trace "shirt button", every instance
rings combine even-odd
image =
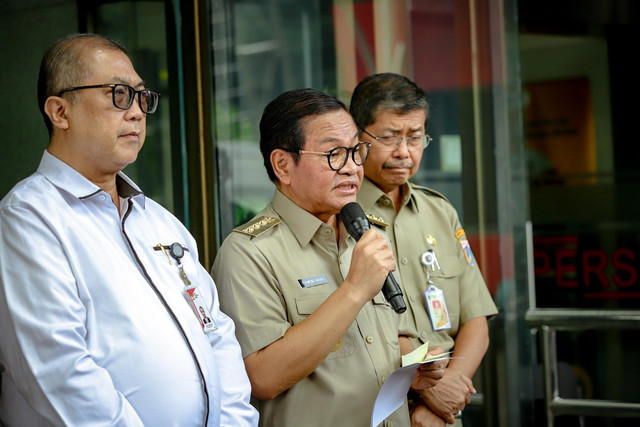
[[[417,299],[418,298],[414,295],[411,295],[410,298],[411,301],[415,302]]]
[[[401,262],[406,265],[408,263],[408,259],[405,257],[406,258],[402,258]]]
[[[103,201],[106,199],[106,196],[102,194],[102,195],[99,196],[99,198],[102,202]]]
[[[420,335],[421,335],[422,338],[426,338],[427,337],[427,333],[424,331],[422,331]]]
[[[366,342],[370,344],[374,342],[374,338],[371,336],[367,336],[366,338]]]

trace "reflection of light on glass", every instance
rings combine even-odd
[[[441,135],[438,139],[438,144],[440,148],[440,156],[441,170],[448,172],[461,172],[462,167],[461,156],[461,139],[460,135]]]

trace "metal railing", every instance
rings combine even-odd
[[[548,427],[554,427],[555,416],[566,415],[610,417],[623,417],[640,418],[640,403],[631,403],[609,400],[581,399],[568,399],[559,397],[558,365],[556,339],[556,331],[601,330],[627,330],[640,329],[640,311],[619,310],[534,309],[527,312],[525,319],[530,327],[538,329],[541,334],[541,348],[544,403]]]

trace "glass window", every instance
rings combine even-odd
[[[523,86],[524,125],[532,226],[535,287],[535,308],[591,310],[595,319],[605,315],[604,310],[637,310],[640,306],[640,224],[637,196],[640,187],[640,173],[637,167],[638,144],[630,143],[636,135],[635,101],[638,97],[632,52],[640,29],[638,10],[626,2],[614,3],[603,0],[590,2],[568,1],[560,4],[549,1],[519,0],[519,36]],[[589,331],[572,330],[557,334],[557,360],[566,368],[559,388],[570,396],[637,403],[640,397],[629,378],[638,378],[640,371],[631,358],[640,351],[635,330],[609,330],[605,325],[603,330]],[[594,426],[627,424],[622,420],[572,416],[568,419],[556,419],[558,424]],[[624,366],[624,369],[602,370],[601,366]]]
[[[335,93],[335,53],[333,43],[333,24],[330,13],[331,2],[318,0],[301,2],[288,0],[272,1],[239,1],[231,3],[212,0],[212,56],[214,77],[215,129],[219,173],[218,177],[221,226],[223,237],[235,226],[248,220],[270,201],[275,188],[267,176],[259,149],[259,135],[258,126],[263,109],[267,103],[284,91],[300,87],[312,87]]]
[[[469,15],[466,8],[457,7],[453,1],[413,1],[410,8],[398,2],[346,1],[317,0],[304,2],[287,0],[271,1],[261,0],[228,2],[212,0],[212,58],[215,87],[215,127],[219,174],[221,216],[223,237],[235,226],[249,219],[270,200],[274,189],[267,177],[259,150],[258,125],[264,106],[283,91],[300,87],[314,87],[336,95],[348,104],[351,92],[360,79],[377,72],[392,71],[408,75],[428,92],[432,107],[427,131],[436,139],[426,152],[415,181],[443,192],[458,209],[463,222],[468,211],[470,223],[477,221],[473,203],[465,210],[461,176],[466,162],[475,163],[475,141],[472,109],[464,108],[463,103],[471,102],[472,90],[467,71],[460,76],[460,44],[469,45],[468,33],[456,34],[457,25]]]

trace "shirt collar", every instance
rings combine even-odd
[[[390,198],[369,179],[365,177],[361,185],[358,196],[358,200],[365,212],[371,209],[381,198]],[[418,210],[418,206],[415,200],[415,191],[409,183],[405,183],[403,186],[403,207],[412,208]]]
[[[288,226],[302,247],[306,247],[318,230],[322,227],[331,227],[296,204],[277,189],[276,189],[273,197],[272,206],[280,217]]]
[[[92,196],[102,191],[102,189],[84,177],[80,173],[64,162],[45,150],[37,171],[41,174],[55,186],[62,189],[80,199],[87,198]],[[116,183],[118,194],[125,199],[130,197],[136,199],[144,209],[145,200],[144,195],[137,185],[121,171],[116,176]]]

